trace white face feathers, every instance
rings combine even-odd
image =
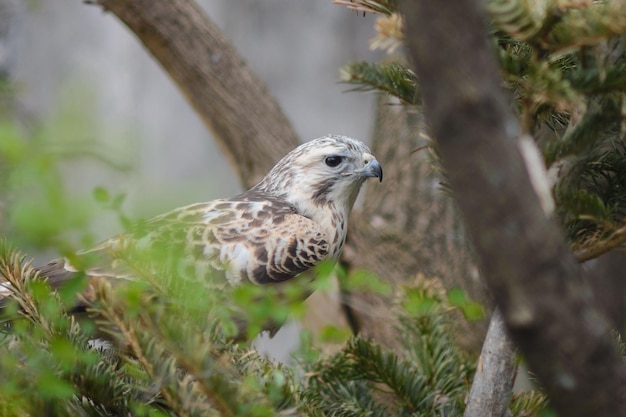
[[[382,181],[382,168],[367,146],[361,142],[344,136],[326,136],[303,144],[282,158],[264,179],[252,189],[268,193],[285,199],[300,209],[307,211],[321,205],[331,204],[349,212],[364,181],[369,177],[377,177]]]

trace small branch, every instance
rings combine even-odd
[[[607,239],[600,239],[590,246],[591,247],[582,248],[575,250],[574,255],[579,262],[584,262],[598,257],[618,247],[626,242],[626,227],[621,227],[613,232]]]
[[[506,415],[511,399],[513,385],[516,371],[515,348],[508,336],[505,325],[500,313],[497,309],[492,316],[487,334],[467,402],[463,417],[483,417],[487,416],[502,417]]]

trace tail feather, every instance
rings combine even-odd
[[[49,262],[48,264],[41,266],[35,268],[39,273],[42,278],[44,278],[50,287],[54,289],[60,288],[64,283],[76,277],[77,272],[66,269],[66,262],[62,259],[56,259]]]
[[[40,279],[44,281],[54,290],[61,288],[67,282],[77,277],[78,272],[71,270],[66,267],[66,263],[64,259],[55,259],[44,265],[32,268],[39,273]],[[78,295],[74,304],[69,307],[70,312],[82,311],[88,306],[87,299],[90,292],[91,285],[88,284],[83,294]],[[11,297],[13,293],[12,284],[6,281],[0,283],[0,309],[4,308]],[[0,274],[0,282],[5,278]]]

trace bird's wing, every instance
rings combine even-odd
[[[133,272],[128,266],[128,259],[114,255],[130,248],[141,251],[146,250],[161,261],[174,268],[177,275],[185,279],[215,281],[216,275],[224,276],[231,285],[237,285],[247,280],[257,284],[264,284],[285,281],[309,269],[327,258],[329,251],[328,238],[317,223],[297,213],[291,205],[277,198],[265,195],[245,193],[232,199],[201,203],[177,209],[148,221],[138,227],[134,233],[113,238],[90,250],[82,252],[83,256],[96,256],[96,260],[88,270],[88,275],[123,278],[132,278]]]

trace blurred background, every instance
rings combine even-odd
[[[119,163],[132,165],[132,172],[113,185],[122,187],[130,193],[129,208],[143,215],[155,214],[173,206],[229,195],[239,191],[239,185],[202,123],[157,63],[146,53],[130,31],[112,15],[78,0],[2,0],[2,36],[1,67],[18,89],[17,102],[24,117],[31,123],[40,124],[73,112],[84,130],[75,134],[87,142],[94,141],[101,143],[107,156],[119,158]],[[200,5],[232,41],[239,52],[275,95],[303,140],[309,140],[328,133],[339,133],[367,140],[372,126],[373,95],[347,94],[348,86],[338,83],[338,68],[345,63],[369,58],[368,39],[373,36],[371,16],[361,17],[326,0],[285,0],[253,1],[199,0]],[[67,177],[79,192],[89,192],[89,188],[109,180],[91,166],[84,166]],[[102,233],[110,235],[109,227]]]
[[[91,235],[88,240],[97,241],[118,233],[123,229],[115,213],[105,210],[93,200],[96,187],[111,195],[126,194],[122,210],[132,218],[147,218],[178,206],[233,195],[242,190],[239,182],[213,142],[210,134],[172,82],[126,27],[111,14],[103,13],[100,7],[86,4],[79,0],[0,0],[0,71],[13,90],[10,112],[20,127],[33,137],[42,136],[46,153],[57,155],[63,183],[67,193],[88,206]],[[367,141],[373,126],[374,94],[348,93],[349,86],[338,83],[338,68],[351,61],[373,59],[367,40],[374,36],[372,16],[360,16],[327,0],[198,0],[201,6],[231,40],[238,51],[274,94],[304,141],[329,133],[343,134]],[[282,359],[290,346],[284,339],[295,340],[292,327],[278,337],[274,355]],[[44,249],[22,248],[42,263],[59,255]]]

